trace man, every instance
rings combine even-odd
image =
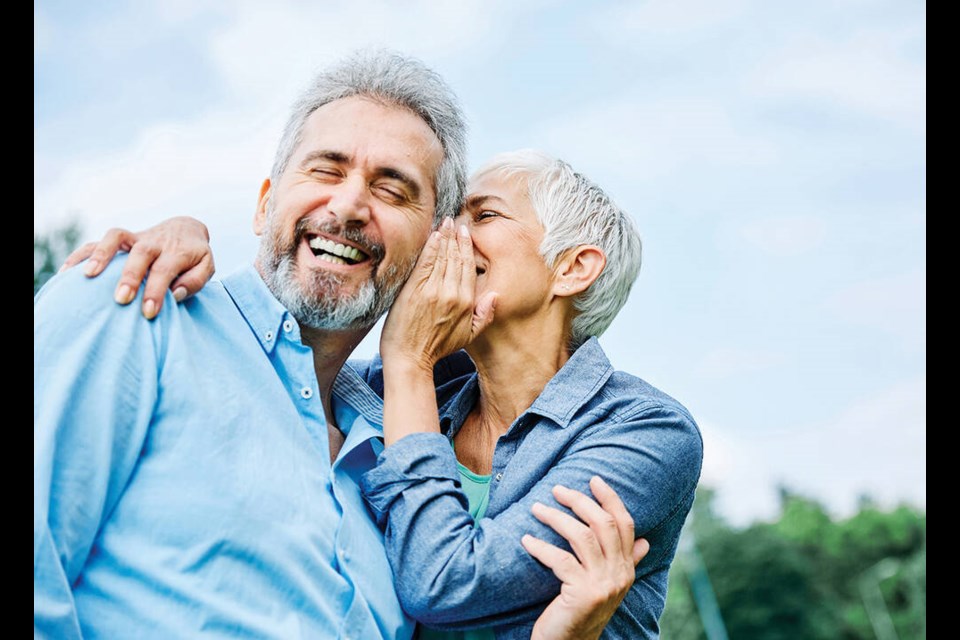
[[[201,631],[211,635],[334,638],[410,637],[413,625],[397,603],[380,533],[363,505],[355,479],[378,455],[378,432],[368,420],[378,400],[364,384],[336,376],[352,349],[386,309],[411,270],[435,219],[455,213],[464,185],[465,126],[453,93],[438,76],[415,61],[388,54],[354,58],[320,75],[296,106],[280,143],[271,177],[263,183],[254,226],[262,241],[255,267],[230,276],[184,305],[167,305],[153,322],[146,322],[134,308],[108,304],[107,279],[87,280],[73,269],[52,280],[35,301],[35,631],[43,637],[192,637]]]
[[[182,305],[159,305],[148,296],[138,309],[109,303],[112,277],[90,280],[74,269],[51,280],[35,299],[35,596],[36,637],[150,637],[409,638],[414,625],[399,606],[380,533],[362,501],[357,481],[381,452],[380,399],[352,369],[341,367],[350,353],[392,302],[436,221],[457,211],[464,190],[464,124],[454,96],[439,77],[415,61],[385,54],[354,58],[320,75],[298,102],[281,139],[271,177],[263,182],[253,228],[262,240],[254,266],[233,274]],[[137,290],[121,283],[116,299],[130,303]],[[106,266],[108,276],[121,272],[116,263]],[[565,619],[579,612],[566,605]]]

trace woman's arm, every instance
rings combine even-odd
[[[115,301],[124,306],[135,298],[141,283],[146,278],[142,306],[142,314],[149,319],[156,317],[162,307],[165,292],[170,289],[178,302],[198,292],[214,274],[215,269],[207,228],[201,221],[187,217],[174,217],[146,230],[136,233],[123,229],[115,228],[108,231],[100,241],[87,243],[73,251],[64,262],[61,271],[87,260],[84,272],[89,278],[99,275],[119,251],[129,252],[114,294]]]
[[[536,503],[533,513],[542,522],[564,537],[573,549],[572,553],[527,534],[520,540],[528,553],[550,568],[562,583],[560,593],[546,608],[534,625],[531,640],[597,640],[634,582],[636,566],[649,550],[649,543],[643,538],[634,539],[634,523],[619,497],[598,475],[589,484],[597,503],[581,492],[557,486],[553,493],[559,503],[571,509],[580,520],[557,509]]]

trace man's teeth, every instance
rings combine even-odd
[[[317,256],[339,264],[345,264],[347,259],[356,263],[364,258],[364,254],[355,248],[320,237],[315,237],[309,241],[309,246],[313,249],[324,252]]]

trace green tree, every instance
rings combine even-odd
[[[729,526],[713,509],[715,493],[708,487],[700,487],[684,535],[696,534],[696,548],[682,543],[671,570],[666,607],[660,623],[664,640],[706,640],[697,600],[690,585],[695,573],[702,582],[694,552],[699,551],[729,638],[807,638],[876,639],[878,626],[897,638],[925,639],[925,514],[905,505],[885,511],[867,496],[861,500],[856,515],[835,521],[819,502],[780,487],[780,515],[775,521],[736,528]]]
[[[80,224],[74,220],[45,234],[40,235],[34,234],[34,271],[35,275],[34,288],[35,294],[57,271],[64,260],[77,245],[81,234]]]

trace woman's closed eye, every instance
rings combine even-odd
[[[478,222],[484,220],[490,219],[498,217],[502,217],[501,214],[495,211],[487,209],[477,211],[477,212],[474,216],[474,220]]]

